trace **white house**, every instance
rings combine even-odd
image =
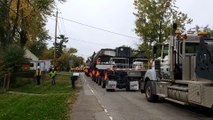
[[[43,71],[48,71],[51,67],[51,62],[52,60],[51,59],[47,60],[39,60],[39,58],[33,54],[30,50],[26,49],[25,50],[25,58],[29,59],[30,61],[30,70],[36,70],[37,66],[40,66],[40,69]]]

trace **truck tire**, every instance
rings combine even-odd
[[[98,85],[100,86],[102,81],[102,77],[101,76],[98,80]]]
[[[109,92],[111,90],[106,87],[107,85],[108,87],[108,84],[105,80],[105,84],[106,92]]]
[[[126,86],[126,91],[130,91],[130,83],[131,82],[127,81]]]
[[[109,92],[110,90],[111,89],[106,89],[106,92]]]
[[[102,80],[101,85],[102,88],[105,88],[106,86],[106,84],[105,80]]]
[[[153,94],[152,90],[152,86],[151,81],[147,81],[145,87],[145,93],[147,101],[152,102],[153,102],[157,101],[158,97],[158,96]]]

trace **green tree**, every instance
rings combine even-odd
[[[142,47],[143,50],[146,50],[148,55],[150,55],[151,45],[152,42],[155,41],[159,43],[161,43],[168,38],[169,34],[170,34],[171,26],[173,22],[176,22],[180,28],[184,29],[185,24],[191,23],[192,20],[188,18],[187,14],[185,14],[176,10],[175,1],[176,0],[135,0],[134,3],[136,10],[137,8],[137,13],[134,13],[137,18],[135,22],[136,26],[135,31],[137,35],[141,37],[142,43],[139,47],[140,48]]]
[[[65,51],[66,45],[63,45],[68,42],[68,37],[65,37],[65,35],[59,35],[58,39],[61,41],[58,43],[56,43],[57,52],[56,50],[57,57],[60,57],[63,53],[64,49]]]
[[[50,48],[45,50],[44,49],[43,55],[42,53],[41,59],[54,59],[54,48]]]
[[[57,59],[58,65],[62,71],[67,70],[71,69],[70,68],[70,62],[69,62],[71,58],[71,56],[66,52],[65,52]]]
[[[47,31],[40,31],[36,40],[29,41],[27,45],[27,49],[28,47],[30,51],[38,57],[40,58],[45,55],[42,55],[46,53],[45,52],[47,49],[47,45],[46,41],[51,39],[52,38],[48,35]]]
[[[63,52],[61,56],[57,59],[58,65],[61,69],[62,70],[69,70],[70,68],[71,67],[75,67],[73,68],[77,67],[80,67],[83,63],[84,60],[83,57],[81,57],[73,54],[77,52],[77,49],[75,48],[68,48],[70,49],[63,50]],[[71,61],[73,62],[70,62]]]
[[[70,55],[73,54],[77,53],[78,52],[76,48],[70,48],[69,47],[68,52]]]
[[[207,32],[211,35],[209,36],[213,36],[213,30],[208,26],[210,25],[203,26],[205,27],[199,27],[201,26],[197,25],[193,28],[191,28],[187,31],[201,32]]]
[[[25,53],[24,49],[16,45],[11,45],[13,46],[9,46],[6,50],[3,55],[3,62],[5,66],[4,66],[7,70],[11,72],[15,72],[21,69],[23,61],[24,61],[24,57]]]
[[[206,25],[204,28],[204,31],[209,33],[211,37],[212,35],[213,37],[213,30],[208,26],[210,25]]]
[[[1,0],[0,3],[0,17],[1,15],[0,24],[0,28],[1,32],[0,37],[0,44],[3,48],[15,42],[19,42],[21,46],[25,46],[26,43],[31,40],[36,40],[37,38],[38,33],[44,29],[45,24],[47,16],[50,16],[55,8],[55,0]],[[59,0],[57,1],[63,2],[66,0]]]
[[[4,48],[2,49],[3,51],[5,47],[6,49],[6,45],[9,44],[9,33],[10,29],[9,25],[7,21],[9,21],[9,8],[7,7],[8,5],[8,0],[1,0],[0,3],[0,32],[1,30],[0,35],[0,44],[1,48]]]
[[[72,58],[71,58],[73,61],[73,67],[81,67],[82,64],[83,66],[84,61],[83,63],[84,59],[85,58],[78,56],[72,56]]]

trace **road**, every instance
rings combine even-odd
[[[98,120],[213,120],[213,112],[208,109],[197,107],[188,106],[184,106],[174,103],[167,101],[162,100],[156,103],[151,103],[146,101],[145,95],[138,92],[137,91],[127,92],[124,90],[117,90],[114,92],[106,92],[106,90],[102,88],[95,83],[88,77],[87,77],[83,74],[81,74],[81,79],[83,83],[83,93],[87,96],[86,98],[88,101],[89,97],[89,96],[93,98],[93,104],[87,107],[93,108],[93,113],[89,114],[94,114],[93,119]],[[78,119],[74,119],[72,120],[76,120]]]

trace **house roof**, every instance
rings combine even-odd
[[[37,61],[38,59],[39,61],[39,58],[33,54],[30,50],[26,49],[25,50],[25,57],[29,59]]]

